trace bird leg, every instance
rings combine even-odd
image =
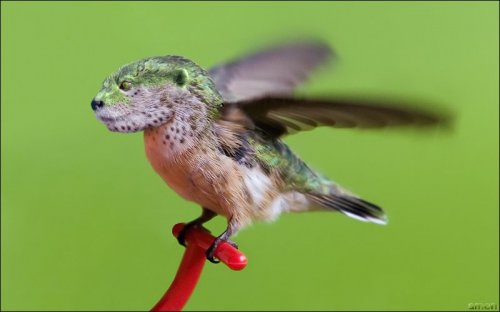
[[[185,224],[183,228],[179,233],[180,234],[176,237],[180,245],[186,246],[185,241],[186,235],[191,228],[196,228],[200,227],[204,229],[203,224],[209,221],[215,217],[216,213],[206,208],[202,207],[202,215],[197,218]]]
[[[210,262],[215,263],[219,263],[220,261],[214,259],[214,254],[217,248],[221,243],[226,242],[233,246],[233,247],[238,248],[238,245],[234,242],[228,239],[232,236],[232,235],[236,233],[238,228],[237,223],[233,221],[233,217],[228,221],[228,225],[225,231],[215,239],[211,246],[207,249],[206,253],[206,257]]]

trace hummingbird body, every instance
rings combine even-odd
[[[292,186],[287,184],[282,166],[286,159],[279,159],[288,156],[277,154],[258,155],[257,150],[263,146],[254,140],[245,140],[236,144],[248,146],[237,155],[233,155],[228,152],[228,147],[220,135],[220,125],[212,124],[203,135],[190,136],[191,132],[175,131],[179,128],[167,125],[144,131],[145,148],[147,157],[154,169],[170,187],[187,200],[195,202],[206,208],[235,222],[240,229],[256,220],[267,221],[275,220],[279,214],[285,211],[299,211],[311,208],[308,201],[304,195],[294,191]],[[275,166],[265,163],[265,157],[273,157],[277,158]],[[178,147],[182,144],[187,146]]]
[[[359,220],[383,224],[387,221],[381,208],[354,195],[310,168],[288,148],[281,138],[286,135],[320,126],[378,128],[387,126],[418,125],[422,126],[436,124],[441,118],[428,112],[368,101],[347,99],[300,99],[290,96],[295,87],[306,79],[311,71],[331,57],[331,50],[324,44],[317,42],[298,42],[269,49],[232,62],[214,67],[207,72],[190,60],[177,56],[150,57],[124,66],[105,80],[101,89],[91,103],[98,119],[112,131],[125,132],[143,131],[146,155],[154,169],[170,187],[186,199],[202,205],[203,215],[186,226],[200,226],[217,214],[228,218],[228,228],[217,239],[207,253],[207,258],[213,261],[213,252],[220,241],[226,241],[244,227],[257,220],[274,221],[282,212],[318,210],[337,211]]]

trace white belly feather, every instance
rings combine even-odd
[[[253,202],[252,210],[254,218],[267,221],[274,221],[281,213],[291,211],[304,211],[308,209],[310,204],[305,195],[297,192],[289,192],[283,193],[277,192],[276,187],[268,176],[263,171],[258,168],[254,168],[250,169],[246,168],[241,171],[244,177],[244,182],[246,187],[249,192]]]

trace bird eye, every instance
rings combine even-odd
[[[120,84],[119,88],[124,91],[127,91],[131,89],[132,85],[129,81],[124,81]]]

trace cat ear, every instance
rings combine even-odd
[[[188,72],[184,69],[177,69],[173,74],[173,79],[175,83],[179,86],[185,86],[189,78]]]

